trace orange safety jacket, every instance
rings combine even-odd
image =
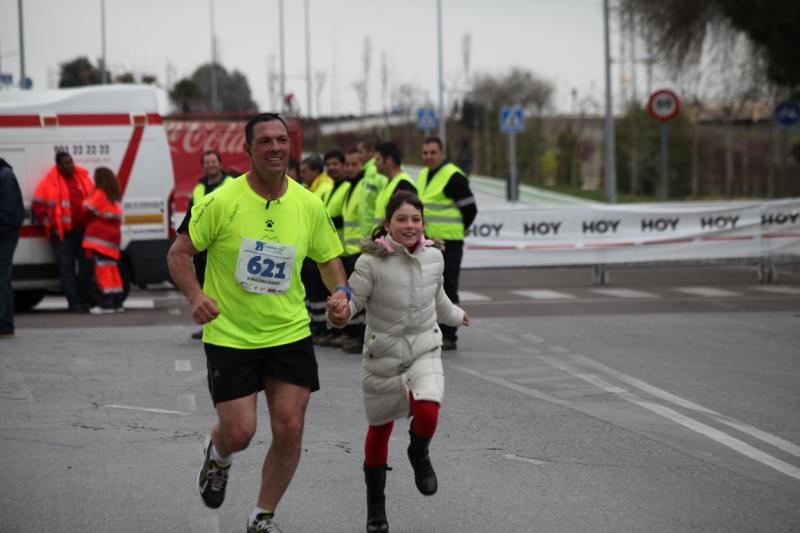
[[[103,190],[95,189],[91,196],[83,202],[83,214],[86,224],[82,245],[86,249],[95,251],[118,260],[120,256],[122,213],[119,203],[111,202]]]
[[[64,231],[72,230],[72,221],[69,190],[64,177],[59,172],[57,166],[54,165],[37,186],[32,202],[32,211],[34,218],[40,220],[44,226],[46,235],[50,235],[51,228],[55,228],[60,240],[64,240]],[[85,168],[75,165],[73,177],[86,197],[90,195],[94,186],[88,172]]]
[[[94,272],[96,285],[100,292],[105,295],[120,294],[124,292],[122,279],[118,267],[117,262],[109,259],[104,259],[101,257],[95,257],[95,261]]]

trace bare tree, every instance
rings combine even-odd
[[[469,98],[485,106],[494,108],[504,105],[518,104],[528,108],[532,107],[539,114],[549,107],[554,89],[552,82],[538,78],[531,72],[520,68],[513,68],[510,73],[502,77],[496,77],[486,74],[476,74],[472,89]]]

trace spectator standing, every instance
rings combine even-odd
[[[0,158],[0,336],[13,336],[15,331],[14,316],[14,295],[11,280],[11,272],[14,252],[18,243],[21,227],[25,217],[25,213],[19,184],[11,166],[4,159]]]
[[[467,178],[461,169],[446,159],[443,145],[439,137],[428,137],[423,141],[422,156],[425,166],[419,173],[416,185],[425,208],[426,235],[431,238],[443,239],[444,243],[444,290],[453,303],[459,304],[458,288],[464,245],[465,233],[477,215],[477,206]],[[446,324],[440,324],[443,335],[443,350],[455,350],[457,346],[457,328]]]
[[[120,183],[113,171],[104,167],[99,167],[94,172],[95,189],[90,197],[83,203],[83,215],[86,225],[82,245],[93,266],[94,287],[98,295],[98,305],[91,307],[89,311],[93,314],[105,314],[123,311],[124,289],[118,266],[120,255],[122,216]]]
[[[91,265],[82,248],[85,226],[82,210],[83,201],[92,193],[94,186],[87,170],[75,164],[71,156],[65,152],[58,152],[55,157],[55,164],[38,184],[32,202],[32,215],[43,224],[53,250],[62,285],[71,312],[84,312],[88,310],[90,293],[89,284]]]

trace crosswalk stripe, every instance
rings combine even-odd
[[[460,302],[483,301],[487,301],[491,299],[491,298],[481,294],[469,291],[459,290],[458,294]]]
[[[793,287],[779,286],[757,286],[752,288],[755,290],[773,293],[779,294],[796,295],[800,295],[800,288]]]
[[[575,299],[576,297],[570,294],[548,290],[513,290],[512,293],[518,295],[529,298],[539,300]]]
[[[631,289],[619,288],[601,288],[597,289],[593,289],[590,291],[601,295],[624,299],[658,298],[660,298],[660,296],[656,294]]]
[[[741,296],[741,294],[737,292],[731,291],[710,287],[680,287],[678,288],[674,288],[675,291],[698,296],[709,297],[730,297]]]

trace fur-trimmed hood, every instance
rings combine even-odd
[[[393,254],[400,253],[404,247],[404,245],[397,243],[389,234],[376,239],[366,238],[361,241],[361,246],[362,252],[371,255],[378,257],[386,257]],[[414,254],[423,247],[433,247],[443,252],[445,246],[444,241],[440,239],[427,239],[423,233],[420,238],[419,245]]]

